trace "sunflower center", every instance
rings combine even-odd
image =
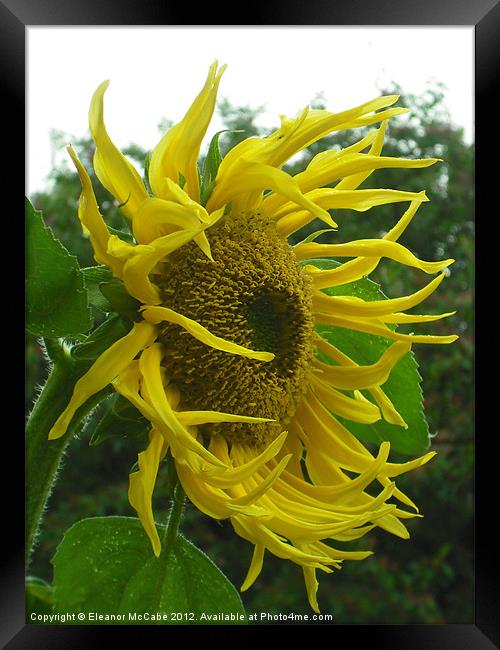
[[[249,416],[271,418],[277,422],[260,424],[224,423],[202,425],[201,432],[206,435],[220,434],[229,440],[262,447],[282,432],[293,416],[304,389],[306,372],[313,353],[313,322],[311,306],[311,287],[308,277],[297,264],[290,245],[277,233],[274,223],[258,214],[236,216],[230,214],[207,232],[214,261],[209,260],[194,242],[185,245],[167,259],[161,277],[157,281],[162,291],[163,304],[200,323],[217,336],[252,349],[275,353],[275,358],[268,363],[216,350],[195,339],[177,325],[167,323],[162,329],[160,340],[164,346],[163,364],[167,374],[180,391],[182,410],[211,410]]]

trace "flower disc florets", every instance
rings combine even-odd
[[[157,282],[161,287],[163,304],[198,322],[218,336],[243,346],[273,353],[275,358],[267,363],[241,356],[229,355],[192,338],[185,330],[174,324],[165,324],[159,337],[164,347],[164,368],[182,397],[182,407],[189,410],[208,409],[271,418],[276,422],[249,425],[245,423],[221,423],[204,425],[202,434],[221,433],[226,439],[261,446],[281,433],[295,413],[313,351],[312,289],[310,280],[296,261],[291,247],[277,232],[274,222],[256,213],[228,216],[208,232],[213,259],[207,258],[194,242],[181,248],[169,257]]]

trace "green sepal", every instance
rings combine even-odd
[[[130,230],[129,223],[124,216],[123,218],[125,229],[118,229],[107,225],[107,228],[110,234],[114,235],[126,242],[131,244],[135,244],[135,240]]]
[[[297,246],[313,242],[320,236],[325,233],[331,233],[336,231],[331,228],[326,228],[328,229],[324,229],[318,230],[309,234],[306,238],[296,244],[294,244],[294,248]]]
[[[151,158],[151,152],[147,152],[145,157],[144,164],[144,169],[143,180],[146,188],[148,192],[152,197],[153,193],[151,189],[149,177],[149,173]]]
[[[60,241],[56,239],[51,229],[43,221],[42,213],[34,209],[30,202],[26,198],[26,226],[27,230],[26,245],[27,262],[26,277],[26,327],[32,335],[53,338],[80,334],[89,330],[92,326],[93,321],[84,282],[84,278],[76,258],[67,251]]]
[[[118,203],[118,208],[120,208],[120,209],[127,205],[131,197],[131,193],[130,192],[126,200],[123,202],[119,204]]]
[[[336,416],[349,431],[364,443],[378,445],[383,441],[389,441],[394,452],[404,455],[414,455],[422,453],[428,449],[430,441],[429,430],[423,407],[423,397],[420,384],[422,380],[414,354],[410,351],[396,363],[387,381],[383,384],[382,388],[406,423],[409,428],[391,424],[382,419],[372,424],[355,423]],[[377,336],[345,328],[325,325],[316,325],[318,333],[359,365],[374,364],[394,341]],[[379,285],[366,277],[357,281],[323,290],[327,295],[354,296],[367,301],[388,299],[380,289]],[[304,260],[303,264],[312,265],[322,269],[331,269],[341,266],[339,262],[329,259]],[[334,361],[321,353],[317,356],[324,362],[335,365]],[[374,399],[367,390],[361,390],[362,394],[375,404]],[[395,331],[396,325],[388,325]]]
[[[103,442],[112,438],[122,438],[134,436],[138,436],[146,434],[151,425],[133,405],[128,400],[118,393],[114,393],[99,405],[99,411],[100,415],[94,419],[91,438],[89,442],[89,446],[95,446]]]
[[[138,300],[132,297],[127,291],[122,281],[114,277],[111,271],[107,266],[100,265],[82,269],[89,298],[91,304],[106,313],[115,312],[131,320],[137,320],[138,316],[138,310],[141,304]]]
[[[132,329],[132,323],[116,314],[112,314],[81,343],[74,345],[71,349],[71,357],[77,361],[95,360],[114,343],[127,334]]]
[[[104,296],[100,289],[102,283],[113,281],[113,275],[111,271],[107,266],[99,265],[100,266],[87,267],[82,269],[83,274],[90,304],[96,307],[100,310],[106,313],[112,311],[112,305]]]
[[[246,617],[240,596],[234,587],[205,554],[179,534],[168,546],[164,541],[160,558],[154,557],[149,540],[138,519],[112,516],[86,519],[77,523],[66,532],[52,561],[54,568],[55,612],[83,612],[86,616],[83,624],[174,624],[193,625],[246,623]],[[123,615],[124,620],[88,621],[89,611],[104,616]],[[131,620],[128,614],[141,616],[160,613],[167,615],[168,620]],[[157,525],[159,539],[165,539],[165,526]],[[230,618],[231,613],[236,620],[219,620],[224,614]],[[173,620],[173,614],[177,615],[177,620]]]
[[[141,305],[140,301],[131,296],[127,291],[122,281],[114,277],[111,281],[100,283],[99,288],[102,294],[111,306],[113,311],[131,320],[138,320],[138,311]]]
[[[219,138],[222,133],[228,132],[232,132],[236,133],[243,132],[242,130],[231,130],[225,129],[216,133],[213,137],[209,145],[207,155],[204,161],[202,176],[200,195],[200,201],[203,206],[205,206],[212,192],[215,185],[215,181],[222,158],[219,147]]]

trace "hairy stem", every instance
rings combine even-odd
[[[178,536],[185,498],[185,494],[175,472],[173,484],[174,483],[172,492],[173,496],[172,504],[163,539],[161,552],[159,558],[159,565],[158,576],[153,601],[158,607],[161,600],[161,596],[168,560],[174,550],[175,544]]]
[[[171,509],[168,520],[162,547],[162,553],[166,556],[173,545],[177,537],[183,510],[185,495],[181,485],[179,482],[175,485],[174,492],[174,496]]]
[[[78,410],[65,435],[56,440],[48,440],[48,434],[53,425],[70,400],[75,383],[87,368],[82,365],[77,366],[69,361],[61,358],[54,365],[29,417],[26,428],[26,537],[25,558],[28,565],[46,503],[50,495],[65,448],[79,427],[82,420],[109,391],[101,391]]]

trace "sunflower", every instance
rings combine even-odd
[[[63,435],[78,408],[109,383],[150,422],[149,446],[138,456],[138,469],[130,475],[129,497],[158,557],[161,547],[152,509],[152,493],[161,462],[169,452],[186,495],[203,513],[218,520],[229,519],[237,534],[254,545],[253,557],[241,590],[249,589],[259,575],[266,551],[301,566],[311,607],[317,612],[317,571],[332,572],[346,559],[362,560],[372,553],[336,549],[334,543],[358,539],[377,526],[404,539],[410,535],[401,520],[418,516],[418,507],[395,485],[394,478],[429,462],[434,451],[402,465],[388,461],[390,443],[383,442],[375,456],[340,422],[347,420],[368,425],[381,419],[405,429],[406,424],[382,388],[395,364],[417,343],[448,344],[458,337],[400,333],[393,324],[426,322],[444,317],[403,313],[423,301],[439,286],[451,261],[423,262],[397,241],[427,197],[424,192],[357,188],[376,168],[425,168],[437,160],[408,160],[380,155],[388,119],[406,111],[393,105],[399,96],[383,96],[340,113],[306,109],[295,118],[281,117],[281,126],[267,137],[251,137],[234,146],[201,183],[198,165],[199,150],[214,110],[219,83],[225,68],[212,64],[206,82],[182,120],[168,131],[151,154],[146,182],[110,140],[103,119],[103,98],[109,82],[100,84],[91,101],[88,124],[95,144],[94,169],[102,185],[114,195],[130,225],[132,243],[111,232],[100,213],[89,176],[71,147],[67,147],[82,183],[78,217],[92,244],[96,262],[107,266],[141,306],[131,331],[103,352],[76,384],[72,397],[49,433],[50,440]],[[361,239],[347,243],[321,244],[309,239],[292,247],[286,238],[318,217],[329,230],[337,227],[329,211],[342,208],[364,211],[378,205],[398,202],[409,204],[397,224],[380,239]],[[421,290],[400,298],[367,301],[341,293],[342,286],[365,277],[376,268],[383,257],[437,276]],[[360,366],[320,335],[318,325],[330,325],[382,337],[392,342],[377,362]],[[281,168],[294,155],[333,131],[379,125],[352,146],[317,154],[302,172],[292,176]],[[333,268],[319,269],[315,258],[351,258]],[[333,296],[322,290],[329,287],[341,288]]]

